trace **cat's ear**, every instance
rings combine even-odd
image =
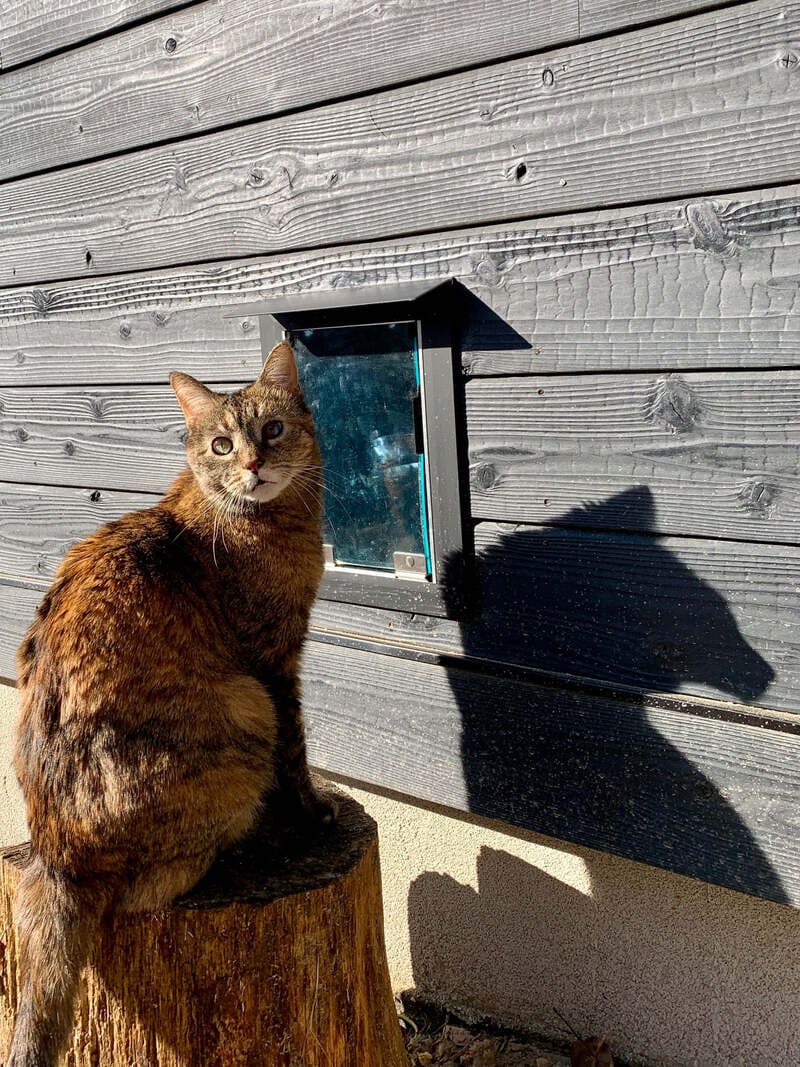
[[[259,377],[259,383],[263,385],[274,385],[293,393],[301,393],[296,364],[292,347],[287,341],[282,341],[271,350]]]
[[[187,426],[191,427],[212,411],[219,399],[217,395],[188,374],[180,372],[172,372],[169,380],[183,411],[186,420]]]

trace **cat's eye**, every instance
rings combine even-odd
[[[262,429],[262,439],[266,441],[276,439],[282,435],[285,426],[281,420],[273,419],[266,422]]]
[[[233,449],[233,442],[227,437],[220,436],[214,438],[211,443],[211,447],[213,452],[218,455],[225,455],[230,453]]]

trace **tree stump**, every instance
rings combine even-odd
[[[376,825],[351,798],[337,795],[341,812],[336,824],[305,840],[303,847],[276,846],[258,838],[223,856],[195,889],[163,914],[116,915],[105,924],[82,979],[66,1067],[408,1067],[390,986],[384,944]],[[27,845],[0,851],[0,1065],[9,1046],[19,989],[11,912],[18,879],[30,852]]]

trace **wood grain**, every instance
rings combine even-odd
[[[21,584],[11,584],[0,578],[0,678],[11,680],[16,679],[16,653],[25,631],[32,621],[34,612],[47,587],[43,582],[29,585]]]
[[[787,41],[800,32],[800,9],[770,0],[758,0],[681,21],[304,112],[6,184],[0,187],[0,234],[5,252],[0,268],[0,285],[14,285],[302,248],[500,219],[588,209],[599,203],[613,204],[793,180],[800,141],[800,128],[792,117],[800,101],[800,74],[779,62]],[[706,243],[720,244],[720,229],[711,219],[695,219]]]
[[[0,83],[0,179],[8,178],[303,107],[481,63],[485,63],[653,20],[653,6],[639,0],[594,6],[594,10],[578,10],[578,4],[543,0],[496,0],[487,19],[484,0],[411,0],[402,4],[377,5],[367,0],[332,6],[328,0],[303,0],[290,6],[273,0],[208,0],[5,77]],[[660,4],[660,17],[701,6],[689,0]]]
[[[332,4],[327,0],[301,0],[290,5],[274,0],[209,0],[175,13],[4,78],[0,83],[0,179],[87,159],[314,104],[576,39],[579,25],[577,0],[565,4],[549,0],[498,0],[487,19],[484,0],[413,0],[399,4],[376,4],[370,0],[350,0],[345,4]]]
[[[800,867],[796,847],[800,736],[722,722],[649,705],[645,696],[629,704],[565,689],[539,687],[472,672],[313,644],[305,657],[304,694],[310,728],[310,758],[320,768],[424,800],[505,820],[513,824],[783,902],[800,903]]]
[[[657,5],[647,5],[638,0],[579,0],[581,30],[592,34],[607,32],[645,21],[654,21],[682,14],[686,14],[709,6],[708,0],[680,0],[661,2]]]
[[[0,573],[13,574],[30,578],[50,579],[67,550],[99,526],[130,511],[146,507],[156,502],[158,496],[139,493],[121,493],[88,489],[77,489],[0,483]]]
[[[503,378],[476,380],[466,385],[472,510],[474,517],[530,522],[549,522],[763,541],[800,541],[800,371],[735,373]],[[646,486],[652,504],[644,510],[626,506],[637,494],[625,492]]]
[[[51,52],[75,45],[90,37],[118,29],[140,18],[168,10],[179,5],[184,0],[47,0],[3,0],[0,25],[0,72]]]
[[[473,661],[597,679],[649,692],[680,693],[800,713],[800,642],[797,624],[797,590],[800,585],[800,553],[797,549],[687,538],[662,538],[482,523],[475,532],[480,600],[476,617],[457,623],[427,616],[317,601],[311,622],[316,631],[370,642],[390,655],[397,649],[443,656],[464,656]],[[647,490],[639,493],[641,509],[648,507]]]
[[[318,1067],[408,1067],[389,978],[384,941],[377,826],[350,797],[337,793],[342,821],[329,832],[286,850],[271,849],[257,839],[215,865],[200,885],[172,907],[156,915],[115,915],[103,924],[81,983],[74,1026],[64,1060],[73,1067],[176,1067],[231,1064]],[[0,936],[5,952],[0,1001],[0,1051],[8,1047],[21,984],[17,942],[13,925],[13,902],[29,849],[25,847],[0,852]]]
[[[723,197],[602,211],[458,232],[232,262],[0,291],[0,385],[163,382],[176,367],[209,381],[222,365],[247,379],[261,369],[257,319],[250,317],[224,318],[238,304],[312,291],[327,291],[424,279],[456,278],[461,282],[461,344],[465,371],[472,375],[786,365],[800,364],[800,186]]]
[[[483,523],[475,531],[481,608],[475,618],[459,623],[415,613],[375,609],[318,600],[311,623],[316,633],[362,638],[392,652],[466,657],[471,660],[601,680],[653,692],[681,693],[800,713],[800,639],[797,626],[797,589],[800,585],[800,549],[687,538],[663,538]],[[155,500],[142,494],[100,492],[100,499],[93,503],[90,491],[0,485],[0,569],[26,580],[50,579],[62,552],[100,523]],[[3,588],[14,601],[6,605],[6,650],[15,648],[36,604],[26,594]],[[653,507],[648,490],[636,490],[618,507],[644,512]]]
[[[0,440],[5,454],[4,470],[7,480],[28,483],[44,482],[55,485],[162,492],[185,465],[184,418],[170,387],[100,387],[94,390],[49,388],[3,390],[0,394]]]

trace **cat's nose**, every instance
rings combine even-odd
[[[245,469],[257,473],[260,466],[260,462],[257,458],[253,460],[244,464]]]

